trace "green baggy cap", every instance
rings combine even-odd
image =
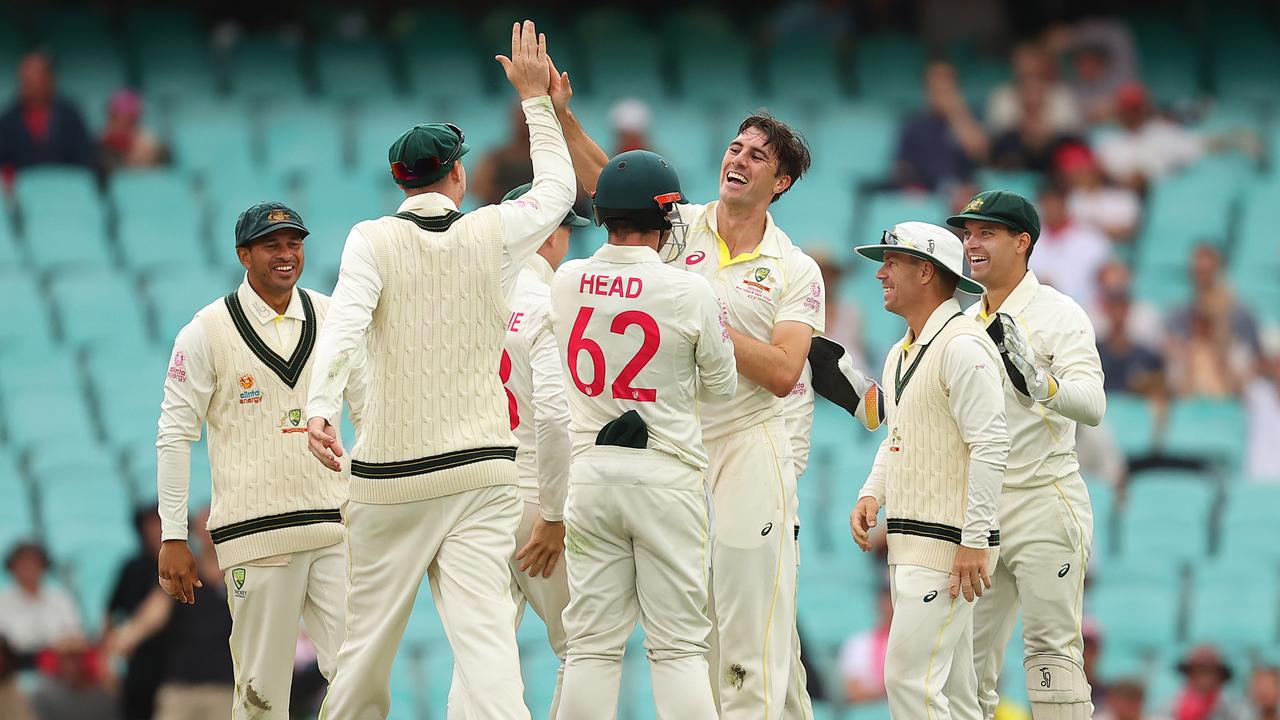
[[[451,169],[456,161],[468,152],[470,148],[461,129],[450,123],[427,123],[417,125],[402,134],[389,148],[388,157],[393,178],[402,187],[414,188],[429,185],[443,178]]]
[[[283,228],[291,228],[299,230],[304,238],[309,234],[299,214],[282,203],[273,201],[268,201],[255,204],[240,214],[236,223],[235,232],[236,247],[242,247],[276,230]]]
[[[946,221],[948,225],[963,229],[966,220],[971,220],[996,222],[1007,226],[1018,232],[1028,232],[1033,243],[1037,240],[1040,232],[1040,222],[1038,214],[1031,202],[1017,193],[999,190],[989,190],[974,196],[958,215],[951,216]]]

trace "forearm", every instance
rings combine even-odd
[[[344,394],[352,371],[365,357],[365,333],[369,326],[382,289],[382,280],[368,240],[358,230],[353,229],[344,248],[339,278],[326,319],[317,339],[305,415],[307,419],[321,417],[336,425],[339,419]]]
[[[166,441],[162,438],[157,450],[157,486],[158,512],[161,520],[162,540],[186,540],[188,536],[189,496],[191,449],[191,442],[187,440]]]
[[[1057,389],[1053,396],[1045,403],[1045,407],[1065,417],[1090,426],[1096,426],[1100,424],[1105,413],[1106,405],[1106,398],[1101,378],[1060,378],[1055,376]]]
[[[600,172],[608,161],[607,154],[587,133],[571,110],[565,108],[557,112],[564,134],[578,182],[589,194],[594,193]]]
[[[779,397],[785,397],[795,385],[803,369],[805,355],[792,357],[784,347],[759,341],[729,326],[728,332],[733,345],[736,364],[739,373]]]
[[[859,499],[866,497],[873,497],[882,507],[885,502],[885,493],[889,439],[885,438],[879,447],[871,469],[858,495]]]
[[[961,545],[972,548],[988,548],[990,531],[997,527],[998,504],[1004,471],[1004,464],[998,464],[970,456],[967,500],[962,531]]]

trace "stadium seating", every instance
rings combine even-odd
[[[1121,520],[1120,552],[1129,562],[1144,558],[1157,558],[1161,561],[1173,562],[1204,557],[1209,551],[1209,528],[1208,517],[1213,507],[1215,491],[1207,477],[1196,473],[1176,471],[1148,471],[1132,478]],[[1170,515],[1170,508],[1194,509],[1206,518],[1205,522],[1174,522]]]
[[[122,173],[113,178],[110,191],[116,215],[117,238],[126,265],[137,270],[163,265],[178,267],[207,262],[208,254],[203,242],[203,216],[189,183],[177,173],[166,170]]]
[[[51,281],[50,291],[62,339],[71,347],[79,349],[105,344],[123,345],[136,347],[145,344],[148,334],[141,304],[135,285],[129,278],[109,271],[85,271],[58,275]]]

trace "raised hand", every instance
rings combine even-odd
[[[510,57],[499,55],[494,57],[502,66],[509,81],[523,100],[549,94],[550,80],[550,64],[547,56],[545,35],[537,34],[535,24],[527,19],[523,24],[514,22],[512,29],[512,47]]]

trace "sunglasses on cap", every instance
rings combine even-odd
[[[397,161],[391,164],[391,171],[394,178],[398,181],[412,181],[424,176],[429,175],[454,162],[461,156],[462,147],[465,142],[465,135],[461,128],[451,123],[443,123],[446,127],[456,135],[458,140],[448,157],[443,159],[435,157],[417,159],[411,168],[402,161]]]
[[[880,242],[881,245],[902,245],[906,244],[895,234],[890,230],[887,229],[882,232],[882,236]]]

